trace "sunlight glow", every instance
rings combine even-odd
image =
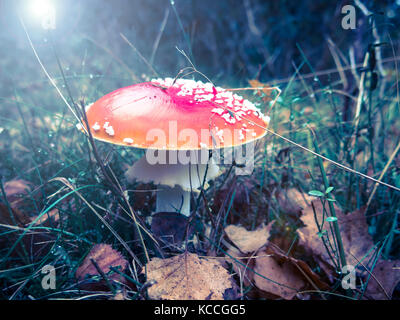
[[[43,29],[55,29],[55,7],[52,0],[31,0],[31,8],[30,6],[31,11],[37,18],[41,19]]]

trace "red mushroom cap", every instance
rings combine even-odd
[[[222,148],[244,144],[258,139],[264,136],[266,132],[263,128],[269,124],[269,117],[265,116],[256,108],[254,104],[238,95],[219,87],[215,87],[210,83],[183,79],[179,79],[174,83],[172,78],[166,78],[138,84],[118,89],[104,96],[88,107],[86,112],[89,125],[94,138],[114,144],[144,148],[174,150],[190,150]],[[149,138],[148,134],[152,131],[165,133],[165,139],[159,139]]]

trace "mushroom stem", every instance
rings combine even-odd
[[[208,185],[207,181],[218,176],[220,172],[218,166],[210,159],[205,163],[191,163],[183,164],[178,162],[176,163],[170,162],[162,164],[158,163],[152,164],[149,163],[146,155],[134,163],[126,173],[127,180],[130,182],[137,180],[146,183],[154,183],[157,187],[156,212],[179,212],[186,216],[190,216],[190,206],[191,192],[198,193],[200,188],[208,189]],[[172,151],[167,151],[169,160],[171,155]]]
[[[190,216],[190,192],[182,189],[181,187],[177,186],[173,188],[165,186],[160,186],[157,192],[156,205],[156,212],[179,212],[186,216]]]

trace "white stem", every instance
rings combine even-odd
[[[127,180],[130,182],[137,180],[146,183],[154,183],[160,191],[157,191],[156,212],[179,212],[186,216],[190,216],[190,207],[191,191],[197,193],[200,187],[207,189],[208,186],[207,181],[218,176],[220,172],[218,166],[212,161],[197,164],[192,162],[185,164],[171,161],[173,153],[172,151],[166,151],[166,163],[155,163],[151,157],[151,153],[148,151],[145,156],[135,162],[132,166],[126,173]],[[149,163],[148,158],[152,161],[154,164]],[[204,180],[204,178],[207,172],[207,176]]]
[[[156,204],[156,212],[178,212],[186,216],[190,216],[190,191],[185,191],[181,188],[177,186],[173,188],[165,186],[159,186],[157,193]]]

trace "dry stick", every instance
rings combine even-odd
[[[109,288],[114,295],[115,295],[116,292],[114,287],[111,283],[108,278],[103,271],[99,266],[96,261],[92,258],[90,258],[90,260],[93,265],[97,271],[101,276],[106,283]]]
[[[364,92],[364,81],[366,72],[364,71],[363,71],[360,78],[359,90],[358,101],[357,99],[356,111],[354,121],[354,129],[353,134],[351,138],[351,148],[353,149],[355,145],[356,139],[356,137],[358,133],[358,127],[359,125],[361,108],[363,100]],[[367,52],[364,59],[363,68],[366,68],[368,64],[369,56],[369,52]],[[354,153],[354,157],[355,159],[355,155]]]
[[[356,69],[358,66],[362,66],[362,64],[356,64],[355,61],[355,57],[354,48],[352,45],[349,49],[350,68],[352,74],[358,85],[360,82],[360,80],[358,75],[356,71]],[[342,70],[346,70],[344,67]]]
[[[354,0],[355,5],[359,8],[364,15],[368,18],[372,16],[372,34],[375,39],[376,43],[381,43],[381,40],[377,30],[376,23],[374,17],[371,15],[375,14],[369,10],[360,0]],[[378,45],[375,50],[376,50],[377,65],[379,72],[382,76],[385,76],[386,72],[383,68],[381,54],[381,49]]]
[[[270,110],[266,111],[268,116],[271,111],[273,107],[276,103],[282,91],[281,90],[279,87],[267,87],[269,88],[261,87],[245,87],[247,88],[243,88],[225,89],[228,91],[233,91],[250,90],[254,90],[261,91],[266,90],[271,91],[275,90],[279,92],[278,93],[274,100],[271,101],[271,106]]]
[[[152,71],[154,75],[158,77],[159,75],[154,69],[147,59],[143,57],[143,56],[136,48],[126,37],[124,34],[120,33],[120,35],[124,40],[135,52],[143,61],[150,69]]]

